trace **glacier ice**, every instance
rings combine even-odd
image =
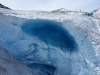
[[[0,75],[37,75],[35,72],[20,62],[17,60],[19,59],[17,59],[10,53],[2,46],[0,44]]]
[[[67,30],[64,29],[60,24],[61,23],[54,22],[49,20],[37,19],[35,20],[30,20],[24,23],[21,28],[22,28],[23,32],[27,33],[25,34],[29,34],[29,35],[38,37],[38,38],[49,46],[50,45],[57,47],[60,47],[63,51],[64,49],[66,53],[66,51],[74,52],[72,51],[77,50],[76,47],[77,49],[77,45],[74,39],[67,31]]]
[[[98,15],[96,15],[97,11],[95,12],[94,10],[92,15],[91,17],[91,13],[80,12],[72,11],[64,11],[60,10],[55,12],[37,11],[28,11],[14,10],[10,10],[0,9],[0,44],[2,45],[10,52],[20,61],[32,69],[40,75],[100,75],[100,58],[99,60],[100,54],[100,47],[99,43],[100,37],[100,21],[99,17],[97,18]]]

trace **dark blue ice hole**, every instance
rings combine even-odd
[[[75,40],[63,26],[62,28],[62,24],[59,22],[57,22],[49,20],[40,19],[37,19],[33,20],[29,20],[24,23],[21,27],[21,28],[23,31],[24,32],[27,34],[31,35],[32,36],[36,36],[37,37],[48,45],[51,45],[56,47],[60,47],[62,51],[66,52],[69,51],[70,53],[74,51],[77,51],[77,42],[76,44]],[[68,26],[67,24],[66,26]]]

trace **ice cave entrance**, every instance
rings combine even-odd
[[[48,45],[51,45],[55,47],[60,47],[62,51],[63,50],[65,52],[69,51],[70,52],[76,51],[77,49],[77,45],[74,38],[72,37],[68,31],[64,28],[60,22],[50,21],[52,20],[37,19],[32,19],[34,20],[29,20],[24,23],[21,27],[21,28],[23,31],[24,32],[29,35],[38,37],[38,38]]]

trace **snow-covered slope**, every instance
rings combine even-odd
[[[100,20],[100,8],[98,8],[98,9],[93,11],[94,15],[94,17],[99,18]]]
[[[61,9],[49,12],[45,11],[32,11],[18,10],[14,10],[0,9],[0,44],[2,45],[10,52],[18,58],[21,62],[25,64],[29,67],[34,70],[40,75],[100,75],[100,49],[100,19],[98,15],[97,14],[96,16],[96,11],[91,13],[85,12],[79,11],[81,12],[75,11],[71,11],[63,9]],[[98,14],[100,13],[98,10]]]

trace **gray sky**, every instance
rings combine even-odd
[[[22,10],[41,10],[48,11],[55,10],[60,8],[64,8],[70,10],[81,11],[79,10],[86,11],[91,11],[96,9],[100,7],[100,0],[0,0],[0,4],[1,3],[6,6],[10,7],[11,9]]]

